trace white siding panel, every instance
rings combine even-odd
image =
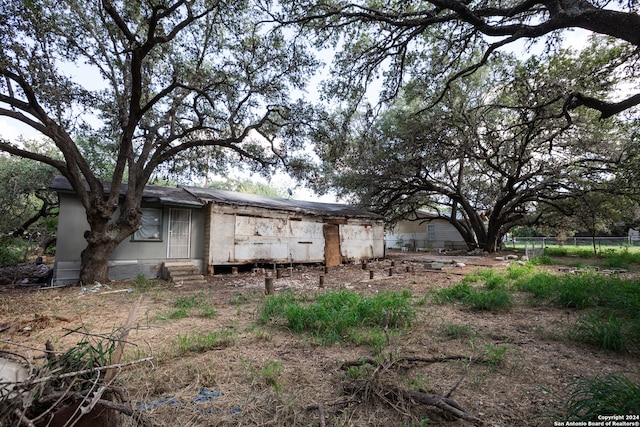
[[[293,256],[293,261],[306,262],[324,262],[324,245],[323,224],[316,222],[300,221],[294,220],[289,222],[290,232],[290,251]]]
[[[209,265],[231,262],[235,261],[234,241],[236,219],[234,215],[227,215],[213,212],[211,222],[211,246]]]
[[[341,247],[341,251],[343,258],[357,261],[363,259],[373,258],[376,251],[376,248],[374,244],[374,228],[370,226],[344,224],[340,225]]]
[[[286,219],[267,218],[236,216],[235,255],[235,260],[240,262],[256,260],[257,261],[261,260],[284,261],[288,260],[290,256],[289,254],[287,236],[288,228]]]

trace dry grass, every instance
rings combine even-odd
[[[504,269],[505,263],[477,257],[466,268],[424,272],[418,262],[415,272],[388,277],[382,269],[390,264],[388,260],[375,263],[376,278],[369,280],[369,274],[358,266],[344,266],[332,269],[326,276],[324,289],[317,288],[320,269],[306,269],[276,280],[276,292],[287,289],[310,294],[341,288],[366,293],[406,289],[412,291],[418,316],[409,329],[389,336],[389,343],[379,355],[372,347],[344,342],[322,347],[312,336],[296,335],[281,326],[258,324],[258,310],[264,300],[262,274],[219,275],[210,279],[207,289],[192,289],[159,282],[147,283],[130,293],[95,294],[81,293],[79,288],[44,290],[2,288],[0,295],[0,326],[4,329],[0,349],[23,352],[28,346],[35,356],[49,339],[60,352],[74,345],[75,336],[64,333],[81,325],[96,333],[106,333],[122,326],[135,299],[143,296],[136,323],[129,334],[126,361],[153,355],[154,363],[123,370],[117,379],[128,391],[133,405],[167,401],[145,412],[157,426],[224,426],[255,425],[298,426],[320,425],[319,403],[323,406],[326,426],[418,426],[425,419],[436,425],[470,425],[433,407],[395,400],[373,389],[368,394],[355,393],[345,385],[373,377],[372,367],[359,372],[340,369],[341,362],[366,357],[394,360],[409,357],[438,357],[450,355],[485,356],[490,349],[506,349],[495,364],[455,360],[439,363],[400,362],[374,378],[382,383],[444,396],[460,382],[451,397],[489,426],[553,425],[558,420],[559,403],[570,394],[570,385],[578,379],[611,372],[630,371],[638,367],[638,355],[613,353],[582,345],[567,339],[567,326],[578,322],[579,312],[543,305],[531,306],[523,295],[516,295],[513,308],[498,312],[474,311],[460,304],[436,304],[431,301],[432,290],[453,285],[482,264]],[[179,320],[162,317],[179,298],[205,294],[205,304],[215,309],[215,318],[192,314]],[[179,347],[180,336],[204,336],[221,330],[233,338],[203,352],[182,352]],[[193,401],[203,390],[220,392],[218,397]],[[132,283],[111,283],[113,289],[132,287]]]

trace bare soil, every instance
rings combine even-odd
[[[75,287],[52,289],[0,285],[0,350],[22,353],[36,359],[43,356],[44,344],[49,339],[58,352],[72,347],[83,335],[71,332],[79,327],[93,334],[111,334],[124,324],[135,301],[143,297],[134,328],[128,335],[127,361],[153,356],[153,360],[123,369],[116,379],[130,393],[130,401],[159,426],[230,426],[251,425],[302,426],[321,425],[320,404],[326,426],[416,426],[427,419],[426,425],[460,426],[472,424],[435,408],[406,399],[399,401],[381,391],[387,385],[444,396],[452,390],[451,398],[488,426],[550,426],[561,419],[562,404],[576,379],[615,372],[638,373],[639,354],[619,354],[589,347],[571,339],[571,328],[582,313],[575,310],[529,304],[525,295],[517,295],[514,307],[504,312],[478,312],[459,304],[437,305],[427,296],[439,288],[452,286],[466,275],[484,267],[505,268],[509,263],[492,256],[445,256],[397,253],[371,264],[375,278],[357,264],[331,268],[324,277],[324,288],[318,287],[324,267],[296,267],[275,281],[276,293],[287,289],[310,294],[341,288],[369,294],[386,291],[408,289],[413,293],[418,315],[409,329],[391,334],[380,354],[371,346],[342,343],[322,347],[314,337],[296,334],[279,325],[258,323],[258,312],[264,300],[264,273],[258,270],[210,277],[205,287],[192,287],[157,281],[144,287],[132,282],[113,282],[94,293]],[[194,312],[184,319],[167,319],[172,306],[178,298],[202,293],[216,312],[215,318],[203,317]],[[226,330],[229,338],[214,350],[184,353],[179,350],[181,338]],[[341,369],[342,362],[375,356],[389,369],[370,367],[357,379],[357,372]],[[469,357],[481,357],[489,349],[506,349],[499,364],[469,363]],[[409,357],[434,358],[465,355],[466,359],[432,363],[400,361]],[[375,377],[377,384],[370,384],[366,392],[354,393],[347,385]],[[458,337],[447,332],[452,326],[467,327],[470,334]],[[444,262],[443,270],[424,270],[425,261]],[[196,399],[204,391],[221,393],[215,398]],[[273,375],[272,366],[281,366],[280,374]],[[393,261],[395,265],[392,277],[387,272]]]

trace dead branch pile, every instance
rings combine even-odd
[[[63,353],[56,352],[51,342],[47,343],[40,357],[31,357],[32,348],[24,355],[16,352],[0,351],[0,426],[26,426],[31,427],[50,426],[55,427],[118,426],[122,415],[131,417],[138,425],[151,425],[147,417],[130,405],[126,390],[118,386],[117,375],[125,367],[151,361],[150,357],[122,363],[124,340],[130,329],[139,304],[139,300],[131,310],[128,321],[121,330],[109,335],[90,334],[78,329],[69,332],[82,334],[80,341],[69,350]]]
[[[346,370],[352,367],[361,367],[368,366],[373,369],[366,378],[347,381],[343,384],[344,398],[327,404],[321,404],[309,405],[306,410],[319,410],[321,427],[325,425],[325,406],[349,405],[355,402],[360,403],[386,404],[404,416],[415,419],[411,407],[417,404],[422,404],[437,408],[443,412],[457,418],[465,420],[477,426],[482,426],[484,422],[467,411],[464,407],[451,397],[464,378],[471,364],[476,363],[485,363],[483,357],[474,358],[466,356],[449,356],[428,358],[420,357],[394,357],[391,353],[386,359],[361,358],[353,361],[345,361],[340,365],[340,369]],[[397,368],[405,369],[407,363],[439,363],[453,360],[461,360],[467,362],[459,379],[453,387],[445,394],[428,393],[423,390],[411,390],[393,384],[392,375],[387,375]]]

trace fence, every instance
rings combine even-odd
[[[515,237],[504,242],[506,247],[518,248],[537,247],[537,248],[574,246],[575,247],[592,247],[594,238],[588,237],[572,237],[562,240],[555,237]],[[635,239],[625,236],[621,237],[595,237],[595,242],[598,249],[605,247],[640,246],[640,240]]]

